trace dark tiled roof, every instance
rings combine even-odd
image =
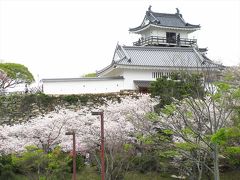
[[[121,58],[121,60],[115,62],[116,64],[127,65],[147,66],[168,67],[201,67],[203,60],[204,62],[204,57],[193,48],[173,47],[145,47],[125,46],[120,46],[118,51],[115,52],[118,53],[121,51],[125,51],[126,56]]]
[[[186,23],[181,14],[178,13],[180,12],[173,14],[161,13],[157,13],[150,10],[149,10],[145,12],[147,13],[146,14],[144,18],[145,19],[149,20],[149,23],[147,24],[143,24],[135,28],[130,28],[129,31],[136,31],[141,29],[151,24],[159,26],[167,27],[172,28],[180,28],[195,29],[199,29],[200,27],[200,25],[193,25],[189,23]]]
[[[106,70],[119,65],[122,66],[126,66],[130,67],[132,66],[162,68],[173,68],[177,69],[186,68],[216,68],[218,69],[224,66],[215,63],[209,59],[204,55],[203,55],[193,47],[164,47],[142,46],[122,46],[118,45],[116,48],[113,59],[112,64],[98,72],[99,73],[103,72]]]

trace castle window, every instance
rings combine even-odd
[[[167,43],[174,43],[175,45],[176,41],[176,33],[174,32],[166,32],[166,39]]]
[[[152,72],[152,78],[156,78],[155,79],[164,77],[171,78],[171,77],[173,73],[171,72]]]
[[[152,72],[152,78],[160,78],[164,76],[164,73],[162,72]]]

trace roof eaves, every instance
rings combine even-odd
[[[199,28],[201,28],[200,23],[199,25],[195,25],[188,23],[186,23],[186,27],[189,26]]]
[[[130,65],[126,64],[119,64],[118,67],[121,68],[136,69],[140,69],[138,68],[145,69],[157,69],[155,70],[164,69],[162,70],[170,69],[168,70],[172,69],[171,70],[187,69],[195,70],[201,68],[202,70],[202,67],[198,66],[176,66],[178,67],[170,66],[154,66],[150,65],[152,66],[148,65],[150,66],[146,65],[136,65],[128,64]]]
[[[204,54],[202,55],[205,61],[207,61],[207,63],[218,66],[219,68],[223,68],[227,67],[219,63],[214,62],[205,55]]]
[[[133,28],[129,28],[129,31],[132,32],[136,32],[140,30],[144,29],[151,24],[150,20],[149,23],[144,26],[141,26],[141,25],[137,27]]]
[[[171,29],[180,30],[195,31],[200,29],[200,26],[196,25],[198,26],[191,26],[187,27],[189,26],[184,27],[168,26],[164,26],[160,24],[155,24],[150,22],[150,23],[143,27],[140,26],[135,28],[129,29],[130,32],[134,32],[137,33],[142,31],[146,29],[150,26],[163,28],[166,29]]]
[[[151,22],[151,25],[160,27],[165,28],[170,28],[179,29],[194,30],[199,30],[200,28],[200,26],[199,25],[193,26],[187,26],[183,27],[175,26],[165,26],[156,24],[152,24]]]
[[[215,66],[215,68],[221,68],[219,67],[223,68],[226,67],[220,64],[218,64],[214,62],[207,57],[203,54],[200,54],[194,47],[193,49],[201,61],[200,62],[203,68],[206,64],[206,61],[210,66],[210,64]]]
[[[121,45],[117,44],[117,46],[116,46],[112,61],[112,63],[104,68],[98,71],[97,70],[97,74],[98,76],[105,71],[109,70],[110,68],[115,67],[113,66],[117,64],[121,64],[121,63],[124,59],[125,61],[125,57],[128,61],[129,60],[131,59],[129,55],[128,54]],[[124,56],[124,57],[117,61],[114,61],[114,57],[117,52],[117,49],[119,49],[123,52]]]
[[[113,61],[111,64],[100,70],[96,72],[97,76],[98,76],[104,72],[110,69],[114,66],[115,63]]]
[[[193,51],[193,48],[189,47],[176,47],[178,46],[174,47],[169,47],[153,46],[124,46],[122,47],[126,50],[130,49],[141,50],[157,50],[161,49],[168,50],[180,50],[189,51]]]

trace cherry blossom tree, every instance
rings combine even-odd
[[[73,129],[76,133],[77,145],[78,151],[81,151],[95,147],[99,144],[100,132],[100,122],[98,117],[91,115],[91,111],[97,108],[104,111],[104,121],[105,125],[106,141],[111,137],[119,137],[123,139],[129,139],[133,133],[138,129],[134,127],[139,118],[142,122],[146,113],[153,110],[154,101],[147,95],[140,95],[136,98],[129,97],[121,98],[121,102],[106,101],[104,105],[97,107],[84,107],[76,111],[65,109],[61,109],[30,120],[25,123],[20,124],[16,124],[12,126],[4,125],[0,126],[0,151],[6,153],[20,152],[24,151],[24,147],[31,145],[35,145],[41,148],[46,152],[50,149],[52,149],[59,144],[63,150],[68,151],[72,148],[72,143],[71,136],[66,136],[65,132]]]

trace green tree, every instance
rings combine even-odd
[[[13,87],[18,84],[24,83],[28,83],[28,84],[34,81],[34,78],[30,71],[29,72],[28,68],[21,64],[11,63],[0,63],[0,91],[4,91],[6,88]]]
[[[97,77],[97,74],[95,73],[89,73],[83,76],[84,77]]]
[[[30,179],[56,179],[63,180],[68,179],[68,177],[71,171],[72,164],[70,164],[71,160],[71,158],[68,153],[63,152],[60,147],[57,147],[52,151],[48,153],[45,152],[41,149],[35,146],[28,146],[25,151],[19,154],[12,155],[12,162],[13,166],[17,172],[26,176]]]
[[[225,83],[215,83],[214,87],[212,92],[208,92],[204,98],[195,98],[189,97],[182,100],[176,100],[170,105],[164,107],[161,112],[161,117],[159,120],[158,126],[172,131],[174,138],[175,146],[182,157],[181,159],[185,159],[185,162],[190,165],[188,169],[192,172],[196,171],[198,173],[192,176],[201,179],[204,171],[210,171],[214,176],[214,180],[219,180],[219,161],[220,147],[218,141],[214,140],[214,136],[218,137],[217,139],[224,136],[216,135],[221,128],[231,127],[233,124],[232,117],[234,114],[234,107],[240,103],[240,89]],[[237,148],[233,148],[231,152],[239,152]],[[193,170],[189,168],[193,166]]]
[[[15,179],[14,170],[14,168],[12,160],[12,156],[8,154],[1,154],[0,157],[0,179],[8,180],[12,180]]]
[[[29,177],[29,179],[38,179],[44,175],[46,171],[46,169],[48,165],[48,159],[47,154],[44,153],[43,150],[40,149],[35,146],[28,146],[24,152],[20,154],[13,155],[12,158],[14,166],[18,169],[20,173],[25,175]]]
[[[154,97],[159,96],[160,98],[160,102],[158,106],[162,108],[166,105],[171,104],[171,101],[172,103],[174,99],[180,100],[187,97],[203,97],[204,93],[204,88],[202,80],[202,76],[199,74],[190,74],[182,72],[176,72],[178,73],[173,73],[169,79],[165,76],[161,78],[159,78],[154,82],[151,84],[150,91],[152,96]]]
[[[234,169],[235,168],[239,167],[240,163],[240,139],[239,141],[240,135],[240,125],[237,125],[239,126],[221,128],[211,137],[211,141],[216,144],[218,144],[224,157],[228,160],[227,161],[230,165],[230,167]]]
[[[62,151],[60,147],[56,147],[52,152],[48,153],[48,161],[47,172],[48,176],[49,176],[54,179],[58,179],[62,180],[67,179],[68,173],[70,172],[72,165],[71,160],[72,158],[67,154]],[[69,165],[70,164],[70,167]]]

